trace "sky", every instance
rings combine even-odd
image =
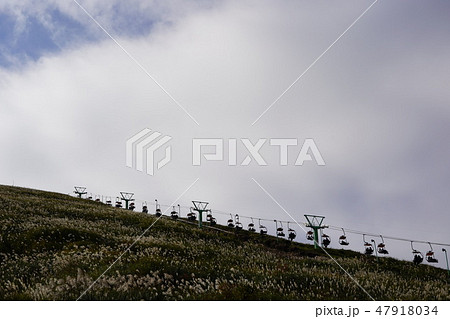
[[[290,220],[289,216],[257,185],[256,181],[299,222],[304,222],[304,214],[324,215],[326,224],[378,234],[425,241],[449,243],[450,137],[450,41],[449,3],[445,1],[378,1],[340,38],[341,34],[371,5],[373,1],[249,1],[218,1],[79,0],[80,5],[118,42],[113,41],[73,0],[21,1],[3,0],[0,7],[0,183],[70,193],[74,186],[86,186],[89,193],[117,196],[120,191],[134,192],[140,209],[142,200],[172,204],[198,177],[198,181],[177,202],[188,206],[191,200],[209,201],[211,210],[269,219]],[[237,139],[238,165],[248,154],[240,139],[248,138],[254,145],[260,138],[297,138],[300,144],[289,148],[289,165],[280,167],[278,150],[267,141],[260,152],[269,165],[259,167],[253,159],[248,166],[229,166],[226,161],[203,161],[201,166],[192,166],[192,138],[223,138],[227,159],[229,139]],[[172,161],[152,176],[125,166],[125,141],[145,127],[171,137]],[[322,167],[311,161],[301,166],[293,165],[303,142],[307,137],[314,140],[326,164]],[[392,257],[411,259],[410,243],[385,240]],[[349,234],[350,249],[362,251],[362,236]],[[261,113],[308,68],[306,73],[252,126]],[[440,246],[434,246],[440,266],[445,267]],[[339,232],[327,230],[336,249]],[[299,241],[305,242],[303,231],[296,225]],[[430,248],[424,243],[415,246],[424,252]],[[219,220],[224,223],[228,216],[219,215]],[[275,223],[266,223],[273,232]]]

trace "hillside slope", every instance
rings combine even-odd
[[[84,295],[81,300],[367,300],[368,296],[328,257],[310,246],[242,231],[238,234],[198,228],[184,222],[162,218]],[[0,300],[76,300],[140,234],[157,219],[153,216],[110,207],[100,203],[59,194],[14,187],[0,186]],[[378,265],[373,257],[368,257],[355,252],[329,249],[329,253],[377,300],[450,300],[450,287],[444,270],[424,265],[418,265],[383,257]]]

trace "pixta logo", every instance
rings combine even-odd
[[[248,138],[240,138],[240,148],[238,148],[238,139],[231,138],[227,140],[228,148],[228,165],[233,166],[238,165],[238,149],[244,149],[246,156],[239,164],[242,166],[247,166],[253,161],[260,166],[267,166],[268,164],[260,152],[265,145],[268,139],[258,139],[257,143],[252,143]],[[193,140],[193,155],[192,162],[194,166],[198,166],[202,164],[202,159],[209,161],[224,161],[224,140],[220,138],[197,138]],[[324,166],[325,162],[318,148],[313,139],[305,139],[299,151],[294,166],[301,166],[307,161],[315,161],[318,166]],[[284,166],[288,166],[288,155],[290,147],[294,147],[298,146],[298,139],[294,138],[272,138],[268,140],[271,147],[279,150],[279,165]]]
[[[171,146],[167,146],[165,149],[165,153],[164,158],[156,162],[155,159],[155,153],[173,138],[169,136],[162,136],[161,132],[153,131],[153,133],[150,129],[146,128],[133,136],[126,141],[126,166],[132,168],[134,165],[137,171],[144,171],[144,164],[145,162],[146,174],[153,176],[155,172],[155,165],[157,170],[161,169],[171,161]]]
[[[272,152],[277,152],[279,159],[278,165],[283,166],[292,165],[297,166],[301,166],[306,162],[312,162],[319,166],[324,166],[325,162],[316,144],[313,139],[305,139],[300,147],[298,138],[261,138],[254,142],[247,138],[236,139],[236,138],[225,139],[219,138],[194,138],[192,141],[192,166],[199,166],[206,161],[225,161],[224,153],[227,151],[227,164],[230,166],[247,166],[251,163],[261,166],[269,165],[261,152],[265,146]],[[159,170],[171,161],[171,145],[165,147],[164,157],[161,155],[157,156],[157,152],[173,138],[171,136],[163,135],[159,132],[146,128],[133,136],[126,141],[126,166],[142,172],[145,170],[147,174],[153,176],[155,173],[155,169]],[[296,159],[294,163],[289,163],[289,155],[292,151],[296,152]]]

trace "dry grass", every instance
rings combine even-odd
[[[344,300],[368,300],[367,296],[328,258],[308,245],[297,244],[267,236],[263,237],[244,231],[237,235],[220,233],[213,230],[200,230],[191,225],[163,218],[103,277],[95,285],[83,298],[87,300]],[[64,195],[20,188],[0,186],[0,300],[74,300],[156,219],[152,216],[110,207],[101,204]],[[411,263],[384,257],[380,265],[376,264],[373,257],[367,257],[354,252],[339,250],[329,251],[361,284],[376,300],[450,300],[450,288],[445,271],[425,265],[416,266]]]

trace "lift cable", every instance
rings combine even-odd
[[[419,243],[436,245],[437,246],[450,247],[450,244],[446,243],[431,242],[423,240],[418,240],[403,238],[372,233],[362,231],[358,230],[344,228],[338,226],[328,225],[329,229],[340,231],[344,230],[345,232],[360,235],[364,235],[370,237],[379,237],[382,235],[384,239],[389,239],[399,241]],[[275,220],[271,219],[260,218],[252,216],[248,216],[239,214],[239,217],[242,218],[253,219],[263,221],[272,222]],[[212,214],[217,214],[226,216],[230,216],[230,212],[225,212],[220,210],[212,209]],[[148,202],[150,207],[152,205],[156,206],[156,204],[151,201],[147,201],[140,199],[135,200],[143,203]],[[96,196],[92,198],[114,198],[114,196],[94,195]],[[158,206],[167,208],[171,205],[158,204]],[[279,222],[287,223],[292,221],[284,220],[276,220]],[[181,208],[190,209],[190,206],[180,205]],[[297,222],[300,224],[307,227],[307,223],[303,222]],[[216,229],[218,228],[208,226],[207,227]],[[228,231],[220,230],[226,232]]]

